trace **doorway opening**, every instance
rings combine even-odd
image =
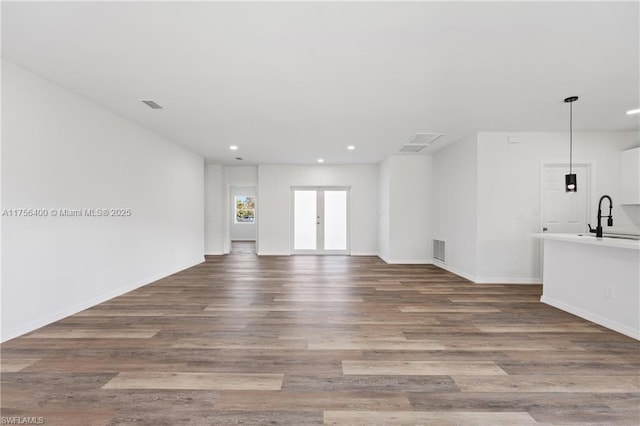
[[[256,186],[230,186],[230,192],[229,230],[230,252],[235,253],[256,253],[257,249],[257,207]]]

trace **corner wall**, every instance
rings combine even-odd
[[[434,260],[434,264],[473,281],[477,278],[477,219],[478,199],[477,152],[477,135],[473,135],[434,154],[433,158],[432,213],[432,220],[433,238],[446,241],[446,264]]]
[[[203,181],[203,158],[9,62],[2,61],[2,204],[4,209],[42,209],[49,212],[46,217],[2,216],[2,341],[10,339],[203,261],[204,194]],[[83,209],[122,209],[124,216],[87,216]],[[82,212],[81,216],[63,216],[59,209]]]
[[[207,164],[205,168],[205,183],[204,187],[205,193],[205,255],[220,255],[224,254],[224,240],[225,230],[223,226],[224,215],[224,201],[223,168],[221,165]]]
[[[418,264],[431,263],[431,211],[430,207],[431,187],[431,171],[432,157],[422,155],[395,155],[386,159],[379,167],[379,190],[380,194],[379,211],[379,256],[388,263]]]
[[[380,163],[378,173],[379,173],[378,202],[378,256],[383,259],[389,259],[391,246],[390,233],[390,216],[391,198],[390,191],[391,179],[390,174],[391,164],[391,156]]]

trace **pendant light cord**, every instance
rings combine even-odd
[[[570,174],[572,174],[572,127],[573,129],[572,122],[572,108],[573,102],[570,102]]]

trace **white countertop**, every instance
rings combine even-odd
[[[600,238],[596,238],[594,234],[575,234],[553,233],[538,233],[533,234],[534,238],[554,240],[569,242],[573,243],[595,245],[605,247],[611,247],[635,250],[640,250],[640,241],[636,240],[623,239],[607,237]]]

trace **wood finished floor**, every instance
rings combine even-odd
[[[540,303],[540,285],[476,285],[433,266],[387,265],[376,257],[260,257],[240,248],[228,256],[207,258],[206,262],[6,343],[2,345],[2,416],[43,416],[46,425],[92,425],[347,424],[523,425],[532,424],[608,424],[637,425],[640,421],[640,343],[636,341]]]

